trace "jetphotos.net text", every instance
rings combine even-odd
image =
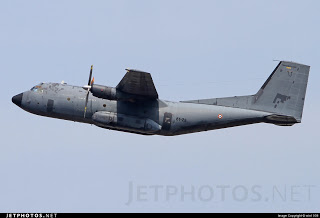
[[[128,206],[137,203],[152,203],[193,202],[199,202],[216,203],[228,201],[243,202],[301,202],[312,201],[314,197],[312,194],[318,187],[314,185],[273,185],[268,187],[260,185],[203,185],[199,186],[191,185],[148,185],[136,184],[133,182],[129,182],[128,189],[128,196],[126,204]]]

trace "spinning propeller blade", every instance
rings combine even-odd
[[[91,79],[92,77],[93,65],[91,65],[90,73],[89,76],[88,85],[83,87],[86,89],[87,89],[86,99],[85,102],[84,117],[85,119],[87,110],[87,105],[88,103],[90,90],[92,86],[94,83],[94,76],[92,80]]]

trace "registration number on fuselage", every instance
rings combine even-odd
[[[176,120],[178,122],[187,122],[186,118],[177,117]]]

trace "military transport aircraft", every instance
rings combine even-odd
[[[30,90],[17,95],[12,98],[12,102],[23,109],[34,114],[49,117],[85,123],[92,124],[102,128],[146,135],[157,135],[172,136],[244,125],[258,123],[269,123],[284,126],[290,126],[301,122],[310,67],[306,65],[285,61],[281,61],[270,76],[257,93],[253,95],[174,102],[159,99],[152,79],[149,73],[137,70],[127,69],[127,73],[115,88],[96,84],[92,78],[92,65],[90,73],[88,84],[82,87],[69,85],[63,83],[42,83],[35,86]]]

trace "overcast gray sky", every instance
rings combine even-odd
[[[2,0],[0,4],[0,56],[2,84],[0,115],[1,119],[0,186],[0,212],[127,212],[131,211],[204,212],[319,212],[320,198],[319,130],[320,34],[319,1],[205,1],[169,0],[153,1],[132,0],[100,1],[30,1]],[[311,66],[310,78],[302,124],[291,127],[280,127],[262,124],[167,138],[158,136],[148,137],[106,130],[93,126],[31,115],[12,104],[11,97],[30,88],[40,82],[59,82],[63,80],[70,84],[83,85],[87,82],[90,65],[94,64],[95,83],[116,86],[125,73],[125,68],[135,68],[151,72],[160,97],[172,101],[253,94],[260,88],[277,64],[274,59],[300,62]]]

